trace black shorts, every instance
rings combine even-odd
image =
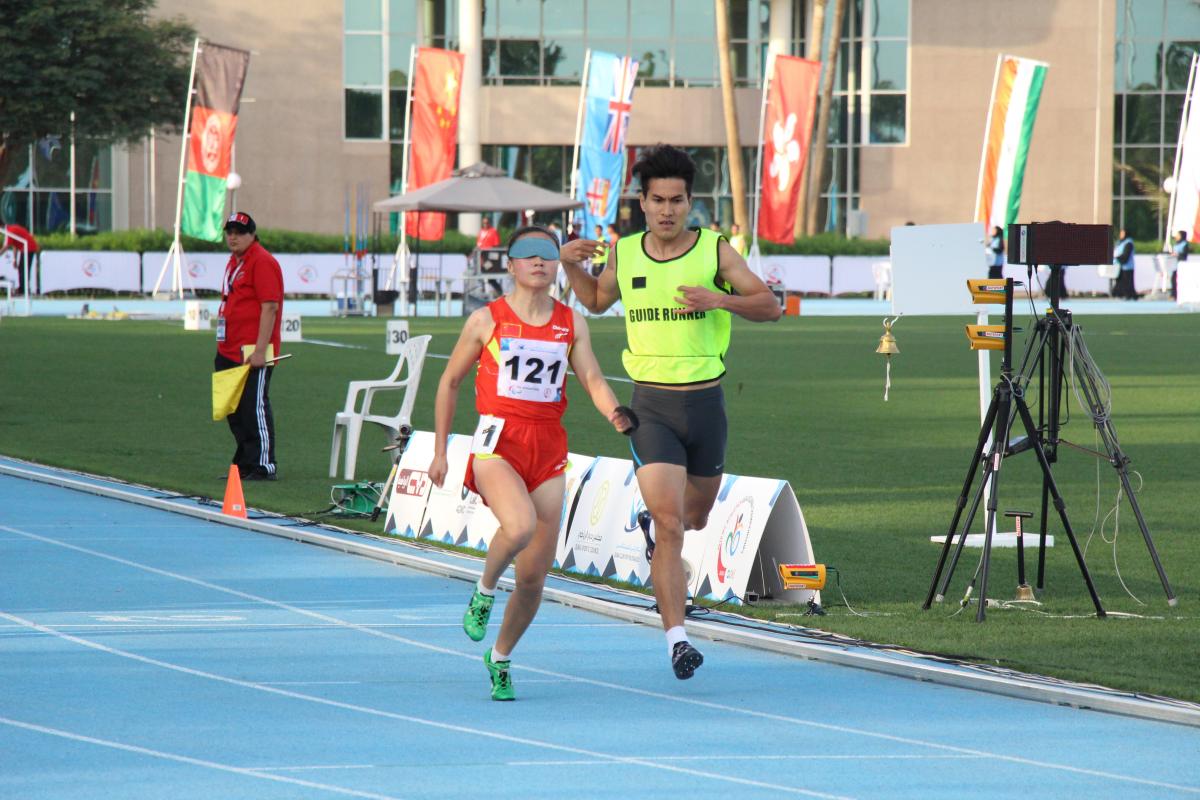
[[[727,434],[727,423],[723,393],[720,385],[700,389],[679,391],[635,384],[631,405],[639,420],[639,427],[631,436],[631,446],[636,467],[651,463],[668,463],[684,466],[688,474],[700,477],[714,477],[723,473]]]

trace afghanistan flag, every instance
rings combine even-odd
[[[197,238],[213,241],[221,241],[227,178],[230,171],[231,152],[236,129],[238,110],[250,53],[202,41],[195,65],[195,88],[187,151],[187,167],[181,225],[184,233]]]

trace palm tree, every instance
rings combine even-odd
[[[730,175],[730,186],[733,198],[734,222],[744,231],[749,229],[747,221],[746,192],[735,102],[732,70],[730,60],[730,45],[728,6],[727,0],[714,0],[722,93]]]
[[[836,0],[829,40],[827,47],[828,57],[823,68],[820,97],[818,105],[818,116],[815,140],[811,149],[808,171],[810,175],[804,230],[808,236],[816,233],[818,211],[821,191],[823,184],[823,169],[828,140],[829,121],[834,82],[836,77],[840,38],[846,6],[846,0]],[[819,36],[820,32],[813,32]]]

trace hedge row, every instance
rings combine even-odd
[[[73,238],[67,233],[47,234],[38,238],[45,250],[92,250],[138,252],[166,251],[171,243],[171,234],[163,230],[134,229],[101,233]],[[791,245],[780,245],[768,242],[759,243],[763,255],[808,255],[885,256],[889,254],[889,242],[885,239],[852,239],[833,233],[823,233],[815,236],[796,239]],[[344,241],[341,235],[312,233],[272,229],[263,229],[258,232],[262,243],[269,251],[277,253],[344,253]],[[474,245],[474,239],[452,230],[447,230],[443,241],[419,243],[422,251],[469,254]],[[182,241],[185,252],[225,251],[224,242],[211,242],[184,236]],[[388,235],[371,242],[368,249],[394,253],[399,237]],[[1161,252],[1161,243],[1153,241],[1135,242],[1136,253],[1151,254]],[[501,230],[502,239],[506,239],[509,231]]]
[[[91,250],[137,252],[142,253],[168,250],[172,239],[171,233],[163,230],[134,229],[100,233],[73,238],[67,233],[56,233],[39,236],[39,242],[45,250]],[[836,234],[827,233],[796,240],[793,245],[780,245],[764,242],[759,245],[763,254],[836,255],[888,255],[889,247],[888,240],[849,239]],[[344,253],[344,241],[341,235],[312,233],[273,229],[260,229],[259,236],[265,248],[274,253]],[[436,242],[420,242],[421,249],[426,252],[469,253],[474,245],[474,239],[452,230],[447,230],[443,240]],[[222,251],[226,249],[223,242],[212,242],[184,236],[182,242],[185,252],[201,252]],[[368,248],[384,252],[395,252],[399,237],[388,235],[370,243]],[[506,239],[509,231],[501,229],[501,238]]]

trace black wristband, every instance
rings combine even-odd
[[[625,435],[630,435],[639,427],[639,420],[635,412],[627,406],[619,405],[615,410],[625,416],[631,424],[629,428],[622,432]]]

